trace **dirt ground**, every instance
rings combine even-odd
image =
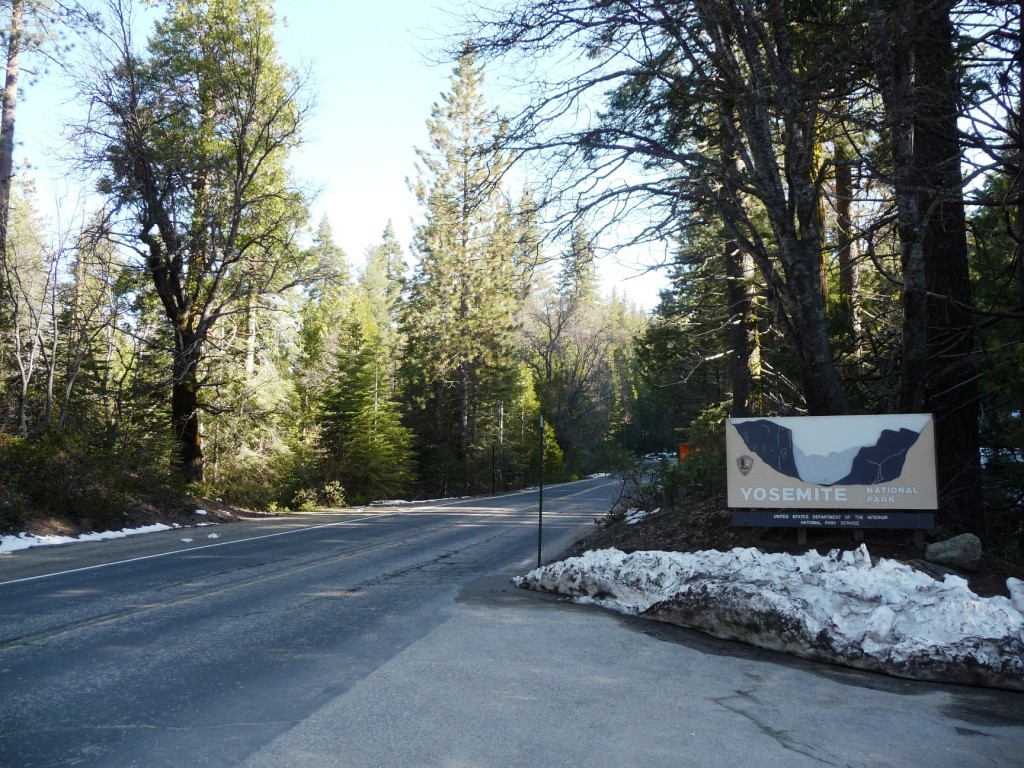
[[[160,502],[148,503],[141,501],[117,520],[115,525],[95,526],[88,520],[73,520],[69,517],[42,513],[31,513],[14,528],[7,530],[0,529],[0,535],[16,535],[22,532],[37,536],[55,535],[72,537],[98,530],[112,530],[137,528],[155,524],[193,526],[199,523],[225,523],[267,515],[213,500],[192,498],[183,503],[169,504]],[[197,514],[197,510],[202,510],[205,514]]]
[[[823,529],[808,530],[806,545],[797,544],[797,529],[775,529],[732,528],[731,511],[721,496],[685,499],[675,507],[646,517],[633,524],[606,518],[599,532],[571,547],[564,556],[573,556],[588,550],[614,548],[627,552],[650,550],[685,552],[708,550],[727,551],[735,547],[754,547],[766,552],[782,552],[797,555],[813,550],[823,554],[835,549],[855,549],[860,544],[849,530]],[[929,570],[924,561],[924,552],[915,545],[912,531],[890,530],[864,530],[864,541],[873,559],[882,558],[899,560],[921,570]],[[967,579],[973,591],[981,596],[1010,595],[1005,583],[1008,577],[1024,578],[1024,568],[985,553],[974,572],[955,572]],[[926,542],[937,541],[944,537],[926,534]]]

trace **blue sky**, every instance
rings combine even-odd
[[[306,144],[293,160],[297,174],[320,190],[313,211],[313,225],[326,214],[336,239],[354,263],[361,264],[366,248],[378,242],[389,219],[408,255],[414,224],[421,213],[405,182],[415,174],[415,148],[429,145],[425,123],[432,105],[448,87],[452,66],[429,63],[445,37],[457,33],[454,16],[463,3],[453,0],[277,0],[278,42],[283,57],[292,67],[310,69],[316,105],[305,133]],[[17,163],[28,159],[39,188],[41,208],[54,216],[54,197],[63,197],[62,210],[73,209],[80,192],[61,161],[60,122],[74,111],[73,95],[53,73],[26,88],[27,93],[19,108]],[[634,278],[641,255],[625,254],[618,260],[603,258],[600,268],[607,291],[614,286],[642,306],[652,309],[657,301],[657,290],[667,284],[663,275]],[[488,101],[501,108],[501,94],[487,91]]]
[[[283,57],[294,66],[311,66],[317,104],[306,134],[307,144],[294,162],[299,174],[322,187],[316,215],[328,214],[335,237],[353,260],[358,260],[367,246],[377,243],[390,218],[403,245],[411,241],[412,229],[409,219],[419,213],[405,180],[414,175],[415,147],[428,145],[425,123],[432,105],[448,87],[451,67],[428,65],[426,58],[441,36],[451,29],[451,19],[433,3],[422,0],[386,0],[382,2],[285,0],[277,3],[278,14],[283,23],[278,38]]]

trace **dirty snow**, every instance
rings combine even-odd
[[[49,546],[80,542],[120,538],[135,535],[160,531],[171,530],[173,527],[160,523],[136,528],[111,531],[87,533],[74,537],[55,535],[46,535],[40,536],[23,533],[13,536],[0,536],[0,554],[40,546]],[[175,524],[174,528],[181,527]]]
[[[540,568],[514,580],[520,586],[572,596],[578,601],[698,629],[718,637],[737,640],[806,657],[916,679],[966,683],[1024,690],[1024,582],[1012,578],[1007,582],[1012,596],[983,598],[971,592],[965,579],[950,574],[941,582],[900,562],[883,559],[873,562],[865,545],[854,551],[796,556],[738,548],[728,552],[707,551],[692,553],[596,551]]]
[[[398,499],[382,500],[375,500],[368,503],[367,506],[373,507],[380,506],[404,506],[425,504],[443,502],[448,502],[457,500],[470,499],[474,497],[468,496],[418,500],[402,500]]]

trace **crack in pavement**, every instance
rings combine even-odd
[[[712,700],[721,707],[750,721],[764,734],[788,751],[808,757],[825,765],[834,766],[839,766],[839,763],[831,762],[815,753],[815,748],[811,745],[802,743],[788,736],[788,731],[774,728],[753,714],[747,711],[738,705],[730,704],[729,700],[736,697],[745,700],[759,703],[752,691],[736,690],[734,696],[725,696]]]
[[[0,640],[0,651],[36,645],[38,641],[43,641],[78,631],[91,629],[130,618],[138,618],[147,614],[210,598],[216,595],[265,583],[270,580],[288,577],[297,572],[310,570],[331,565],[340,557],[366,555],[388,548],[427,538],[438,533],[433,528],[413,536],[399,534],[370,545],[358,544],[318,556],[299,565],[290,564],[298,558],[290,557],[268,563],[251,565],[247,564],[206,574],[196,579],[180,580],[176,585],[196,587],[189,593],[173,598],[164,596],[160,599],[131,605],[122,609],[70,622],[54,627]],[[247,572],[247,577],[212,589],[202,583],[210,579]],[[259,570],[279,563],[289,563],[274,573],[263,573]],[[168,589],[167,585],[157,585],[155,590],[158,594]]]
[[[515,529],[511,527],[483,539],[476,540],[463,547],[449,550],[442,555],[383,574],[355,585],[352,590],[358,592],[366,588],[384,585],[396,579],[409,574],[419,572],[425,572],[432,566],[441,564],[457,555],[464,553],[475,548],[489,544],[512,533]]]
[[[81,629],[97,627],[123,619],[133,615],[146,613],[167,604],[156,602],[133,605],[123,609],[92,617],[71,622],[45,630],[36,631],[25,635],[8,638],[0,641],[0,650],[6,650],[11,648],[31,646],[47,647],[44,643],[38,642],[51,639],[57,636]]]

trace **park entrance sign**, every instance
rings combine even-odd
[[[726,427],[728,506],[764,512],[734,513],[734,524],[759,526],[931,528],[933,514],[905,514],[938,508],[933,420],[931,414],[897,414],[878,416],[785,417],[728,419]],[[797,510],[817,510],[821,512],[804,514]]]

